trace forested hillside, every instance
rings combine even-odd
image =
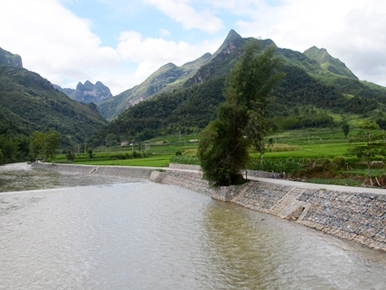
[[[82,104],[68,98],[65,94],[54,89],[51,83],[38,75],[25,69],[12,66],[0,65],[0,148],[2,155],[6,154],[8,161],[23,159],[14,155],[18,153],[28,154],[29,138],[30,134],[35,131],[43,131],[56,130],[61,136],[62,142],[62,146],[69,146],[83,142],[90,135],[97,132],[107,123],[99,114],[94,104]]]
[[[165,92],[170,92],[181,88],[185,82],[187,80],[194,75],[199,68],[210,60],[211,56],[208,52],[198,59],[194,61],[187,63],[180,67],[178,67],[171,63],[165,65],[155,72],[147,79],[143,83],[123,92],[116,96],[99,105],[98,108],[102,116],[108,120],[112,120],[127,109],[137,104],[158,93]]]
[[[314,47],[305,53],[301,53],[288,49],[276,48],[276,56],[282,59],[282,70],[286,75],[274,89],[269,99],[269,118],[273,126],[283,130],[304,128],[338,126],[343,119],[347,120],[365,118],[375,119],[383,117],[383,107],[386,102],[386,88],[377,85],[360,81],[356,77],[342,62],[330,56],[325,49],[319,49]],[[214,118],[219,104],[224,101],[223,94],[224,83],[230,71],[238,60],[248,39],[240,37],[237,33],[232,30],[218,51],[211,57],[210,61],[202,65],[193,76],[186,80],[181,88],[156,94],[123,112],[105,128],[92,138],[92,143],[96,145],[102,144],[108,134],[118,141],[126,140],[137,141],[145,140],[156,136],[179,132],[185,133],[194,132],[199,132]],[[275,45],[273,40],[261,40],[262,49],[270,45]]]

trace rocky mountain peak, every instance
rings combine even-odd
[[[112,97],[110,89],[101,82],[97,81],[95,85],[87,80],[83,85],[80,81],[77,85],[76,90],[70,89],[62,89],[57,86],[57,88],[66,94],[71,98],[80,102],[85,103],[90,103],[99,104]]]
[[[13,54],[1,48],[0,49],[0,65],[5,65],[14,67],[21,68],[23,67],[22,62],[22,60],[20,56],[16,54]]]

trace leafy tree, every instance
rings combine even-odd
[[[32,133],[30,139],[30,152],[34,160],[35,159],[36,160],[43,152],[44,143],[45,135],[44,133],[39,131],[36,131]]]
[[[2,152],[2,158],[0,159],[1,163],[6,163],[15,162],[18,149],[18,143],[16,139],[12,136],[2,135],[0,135],[0,148]]]
[[[363,141],[367,143],[368,146],[373,140],[378,140],[379,138],[379,136],[377,134],[371,135],[371,131],[374,130],[378,129],[380,127],[375,123],[370,121],[366,121],[364,122],[358,126],[361,129],[355,138],[355,140],[359,141]]]
[[[46,135],[46,137],[44,149],[45,156],[51,158],[52,162],[54,162],[54,158],[56,151],[56,150],[60,148],[61,140],[60,136],[58,132],[54,130],[50,130]]]
[[[371,185],[374,185],[371,176],[371,162],[374,158],[378,157],[385,158],[386,156],[386,150],[385,135],[384,133],[378,134],[370,134],[370,130],[377,129],[378,125],[370,121],[366,121],[358,127],[361,129],[355,138],[356,141],[366,142],[366,145],[360,146],[353,148],[349,149],[349,152],[354,155],[363,160],[367,163],[367,167],[368,175]]]
[[[345,139],[347,139],[350,129],[350,125],[346,122],[345,121],[342,125],[342,131],[345,137]]]
[[[67,150],[66,159],[70,161],[74,161],[75,159],[75,155],[70,149],[68,152]]]
[[[42,132],[36,131],[32,133],[31,137],[30,146],[30,150],[32,154],[35,159],[40,155],[45,159],[50,158],[54,164],[54,158],[56,150],[60,148],[61,138],[58,132],[54,130],[50,130],[49,132]]]
[[[235,66],[228,77],[224,94],[226,101],[219,108],[217,112],[217,118],[213,121],[203,130],[198,150],[198,155],[204,172],[204,176],[212,185],[223,186],[242,183],[244,179],[240,171],[245,167],[248,160],[248,149],[251,144],[260,151],[263,147],[263,138],[270,126],[266,120],[268,97],[275,84],[282,78],[283,74],[274,72],[280,65],[280,60],[274,57],[275,47],[269,46],[261,53],[259,40],[253,39],[247,44],[239,62]]]
[[[385,130],[386,128],[386,120],[382,118],[380,118],[376,120],[377,125],[379,126],[381,130]]]
[[[88,154],[88,156],[91,160],[93,157],[93,152],[92,148],[88,148],[87,152]]]

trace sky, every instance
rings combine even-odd
[[[213,53],[219,48],[232,28],[243,37],[253,37],[273,40],[279,48],[287,48],[301,52],[313,46],[326,49],[332,56],[341,60],[360,79],[386,86],[386,6],[383,0],[169,0],[8,0],[1,0],[0,21],[0,47],[10,52],[21,56],[26,69],[36,72],[53,83],[65,88],[76,88],[77,83],[88,80],[92,82],[101,81],[116,95],[141,83],[160,67],[170,62],[178,66],[198,58],[207,52]]]

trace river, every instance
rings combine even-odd
[[[216,201],[205,195],[173,186],[153,183],[146,180],[96,176],[80,176],[72,174],[62,174],[33,169],[24,164],[0,166],[0,275],[0,289],[333,289],[386,289],[386,253],[369,249],[355,243],[339,239],[276,217],[243,208],[233,204]]]

